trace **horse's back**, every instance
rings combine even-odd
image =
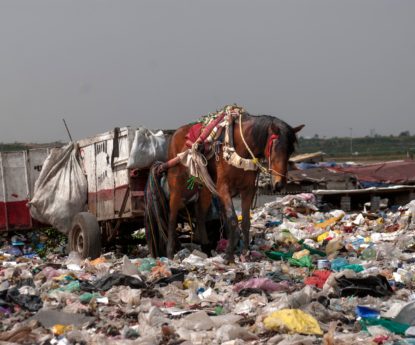
[[[186,136],[192,126],[192,124],[187,124],[177,129],[172,136],[170,142],[168,152],[168,159],[172,159],[176,157],[178,153],[179,153],[183,152],[186,148]]]

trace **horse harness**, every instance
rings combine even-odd
[[[268,169],[263,166],[251,150],[244,137],[242,126],[242,114],[239,112],[239,127],[242,140],[251,157],[250,159],[244,158],[237,153],[233,144],[233,126],[235,117],[230,112],[226,119],[226,127],[225,138],[223,148],[223,157],[230,165],[244,170],[245,171],[255,171],[259,170],[265,174],[274,174],[284,176],[283,174],[277,172],[271,168],[271,151],[275,140],[279,140],[279,134],[272,134],[268,140],[265,152],[266,157],[268,161]]]
[[[158,171],[160,173],[176,165],[180,162],[189,168],[191,175],[202,178],[211,192],[216,193],[213,182],[208,176],[206,168],[209,160],[215,156],[217,161],[220,159],[220,150],[222,146],[224,160],[229,164],[245,171],[260,171],[265,174],[273,174],[281,176],[286,176],[271,169],[271,150],[275,140],[279,140],[279,135],[273,133],[268,140],[265,153],[268,163],[268,168],[264,167],[252,151],[244,138],[242,126],[242,115],[243,109],[236,106],[228,106],[222,111],[203,128],[200,135],[194,143],[187,141],[186,144],[189,148],[171,160],[161,165]],[[233,128],[236,117],[239,117],[239,127],[242,140],[251,158],[243,158],[236,152],[233,141]],[[222,131],[225,130],[224,137]],[[222,143],[222,136],[224,138]]]

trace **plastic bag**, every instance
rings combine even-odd
[[[73,142],[62,148],[56,149],[52,149],[43,166],[40,174],[35,184],[33,198],[29,203],[31,216],[42,223],[51,225],[64,234],[68,233],[71,228],[73,218],[78,213],[84,210],[87,200],[87,181],[79,164],[77,158],[77,147]]]
[[[127,165],[127,168],[132,168],[141,169],[149,167],[156,161],[165,161],[167,157],[167,146],[168,142],[163,132],[161,131],[154,133],[147,129],[140,126],[136,131],[134,140],[132,146]]]
[[[289,289],[289,285],[286,282],[276,283],[271,280],[267,278],[253,278],[248,280],[237,283],[233,288],[234,291],[239,292],[244,289],[259,289],[266,292],[282,291],[286,291]]]
[[[362,278],[350,278],[344,277],[336,278],[337,285],[340,291],[340,295],[343,297],[353,296],[364,297],[369,295],[375,297],[384,297],[392,295],[393,291],[386,278],[380,274],[376,276],[370,276]]]
[[[24,309],[32,312],[37,311],[42,308],[43,304],[43,302],[40,297],[36,295],[20,294],[19,290],[15,287],[13,287],[7,291],[6,300],[7,301],[11,303],[16,304],[23,308]]]
[[[310,285],[315,286],[321,289],[322,289],[326,281],[331,274],[331,271],[325,270],[318,270],[314,271],[311,277],[304,278],[304,282],[306,285]]]
[[[216,339],[221,343],[232,340],[237,339],[242,339],[246,341],[251,341],[259,339],[256,335],[250,332],[244,328],[238,325],[224,324],[216,331]]]
[[[209,330],[215,327],[215,325],[205,311],[199,311],[197,312],[189,315],[182,319],[182,327],[183,327],[189,330],[201,331],[204,330]]]
[[[313,266],[310,256],[305,256],[298,259],[291,258],[287,261],[292,265],[294,266],[303,267],[312,268]]]
[[[281,329],[281,328],[286,329],[290,332],[305,334],[311,334],[322,335],[323,333],[316,319],[315,319],[310,315],[298,309],[283,309],[272,313],[264,319],[264,324],[266,329],[271,330],[277,331]]]
[[[378,310],[364,306],[361,306],[357,305],[355,311],[357,315],[358,316],[362,318],[376,318],[380,316],[380,312]]]
[[[94,285],[98,290],[108,291],[112,286],[128,286],[132,288],[137,289],[145,288],[146,284],[141,280],[137,278],[132,276],[128,276],[117,272],[106,275],[95,282]]]
[[[381,318],[363,318],[359,321],[361,325],[363,330],[367,330],[368,326],[381,326],[392,332],[396,334],[404,335],[406,330],[411,326],[407,324],[405,324],[399,323],[395,321]]]

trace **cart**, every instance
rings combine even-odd
[[[88,257],[95,258],[100,255],[102,244],[108,243],[115,239],[120,232],[135,230],[144,226],[144,213],[145,209],[144,198],[144,191],[148,175],[148,170],[128,169],[127,164],[136,130],[129,127],[124,127],[78,141],[82,167],[86,176],[88,187],[87,212],[82,212],[76,215],[73,221],[73,225],[68,235],[70,250],[76,251],[84,258]]]

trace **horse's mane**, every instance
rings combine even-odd
[[[295,145],[297,142],[297,138],[295,133],[292,127],[282,120],[276,117],[268,115],[251,115],[245,112],[243,119],[245,121],[254,120],[253,123],[252,134],[258,147],[264,148],[267,143],[267,135],[268,131],[271,126],[277,127],[279,130],[280,139],[279,143],[286,149],[290,156],[295,150]]]

